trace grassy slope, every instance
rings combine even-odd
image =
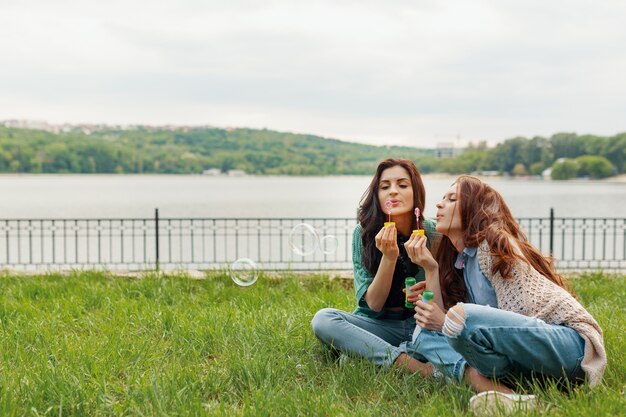
[[[236,287],[227,276],[215,275],[206,280],[154,276],[139,280],[112,277],[105,273],[84,272],[66,276],[53,275],[32,277],[6,276],[0,278],[0,416],[42,415],[300,415],[466,415],[471,391],[463,385],[446,385],[352,361],[342,366],[329,357],[312,334],[309,323],[314,312],[324,306],[352,309],[352,289],[349,282],[321,277],[283,275],[279,280],[262,276],[256,284],[247,288]],[[604,328],[609,365],[602,388],[591,390],[584,386],[567,395],[550,388],[537,392],[543,400],[554,404],[546,415],[573,416],[620,415],[626,407],[626,337],[625,278],[595,274],[573,280],[579,297]]]

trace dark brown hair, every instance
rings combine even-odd
[[[357,219],[363,230],[362,237],[362,243],[363,251],[361,255],[363,264],[371,275],[375,275],[382,257],[380,251],[376,248],[375,237],[383,226],[386,219],[385,214],[380,206],[378,196],[379,184],[383,171],[396,166],[400,166],[408,172],[413,192],[413,206],[420,209],[420,215],[419,224],[421,225],[424,219],[423,214],[425,202],[425,190],[420,173],[415,165],[412,161],[405,159],[388,158],[380,162],[372,179],[369,186],[362,196],[357,213]]]
[[[493,259],[491,274],[499,273],[505,279],[511,278],[515,262],[519,260],[527,264],[551,281],[568,290],[563,277],[557,274],[553,266],[553,259],[545,256],[530,243],[500,194],[494,189],[477,178],[469,176],[461,176],[456,180],[457,190],[457,202],[461,219],[464,245],[468,247],[477,247],[486,239]],[[445,307],[448,308],[460,301],[464,301],[466,293],[462,272],[453,267],[458,252],[448,237],[444,236],[438,250],[437,256],[439,264],[440,282]]]

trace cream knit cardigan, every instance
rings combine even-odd
[[[482,271],[491,283],[496,294],[498,308],[509,311],[540,319],[549,324],[562,325],[576,330],[585,341],[584,355],[581,367],[585,373],[591,386],[595,386],[601,381],[607,361],[606,353],[604,348],[602,331],[597,322],[575,298],[565,290],[542,275],[523,261],[518,261],[512,270],[512,277],[508,279],[503,279],[499,272],[493,274],[491,269],[493,261],[487,241],[483,241],[478,249],[478,259]]]

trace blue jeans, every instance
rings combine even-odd
[[[311,323],[315,334],[322,342],[348,355],[362,357],[378,365],[389,366],[394,363],[399,355],[406,352],[405,344],[410,341],[415,327],[415,320],[411,317],[403,319],[375,319],[356,315],[333,308],[325,308],[318,311],[313,318]]]
[[[444,334],[436,331],[424,329],[417,325],[411,342],[406,345],[407,354],[422,362],[429,362],[435,366],[435,377],[442,375],[448,380],[453,381],[462,382],[465,369],[467,363],[463,356],[452,348]]]
[[[334,348],[347,355],[362,357],[377,365],[386,366],[391,366],[401,353],[405,353],[422,362],[431,362],[436,368],[435,377],[445,376],[450,379],[458,381],[462,379],[465,363],[463,357],[452,349],[442,333],[416,328],[414,317],[403,319],[375,319],[356,315],[332,308],[324,308],[316,313],[312,321],[313,332],[323,343]]]
[[[576,382],[583,380],[585,375],[580,366],[584,355],[584,341],[576,331],[566,326],[548,324],[539,319],[491,307],[473,304],[461,304],[465,314],[465,323],[460,333],[446,338],[451,347],[465,358],[468,364],[484,376],[497,378],[510,377],[545,377]]]

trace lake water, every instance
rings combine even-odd
[[[208,217],[212,218],[279,217],[355,217],[357,204],[370,181],[370,176],[310,177],[225,177],[162,175],[0,175],[0,218],[108,218],[153,217],[155,208],[159,208],[161,217]],[[552,206],[557,217],[626,217],[626,183],[601,181],[566,181],[516,180],[495,178],[485,180],[503,194],[515,217],[547,217]],[[425,216],[434,216],[436,204],[454,180],[454,177],[424,176],[427,194]]]

